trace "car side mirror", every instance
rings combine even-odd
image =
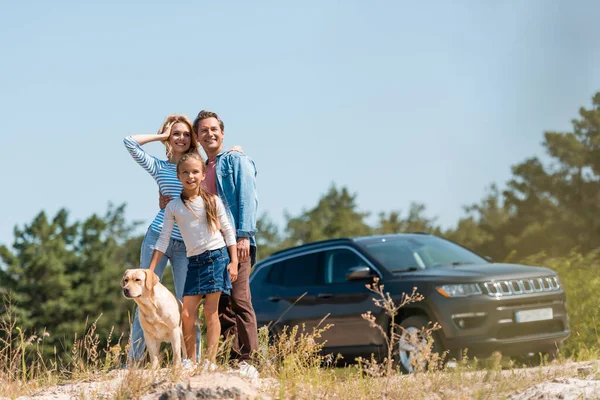
[[[492,257],[490,256],[484,256],[484,260],[485,259],[490,262],[492,263],[494,262]]]
[[[366,266],[358,266],[347,269],[346,278],[348,281],[359,280],[365,280],[370,279],[375,275],[372,269]]]

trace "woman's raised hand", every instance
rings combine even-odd
[[[169,139],[171,132],[172,126],[173,128],[174,122],[172,121],[168,123],[167,123],[165,127],[162,132],[157,135],[159,136],[161,141],[165,141]]]

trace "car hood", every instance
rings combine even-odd
[[[457,282],[472,282],[491,281],[511,279],[517,279],[534,278],[551,275],[555,275],[554,271],[545,267],[537,267],[515,264],[493,263],[487,264],[475,264],[452,266],[397,273],[395,275],[409,276],[412,278],[420,278],[424,280],[435,280],[439,281],[440,277],[446,281]]]

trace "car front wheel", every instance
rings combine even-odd
[[[431,359],[428,355],[441,353],[441,347],[439,339],[436,332],[431,332],[431,339],[433,340],[430,352],[428,348],[428,339],[424,333],[425,328],[432,326],[426,317],[419,316],[413,316],[405,319],[401,322],[400,327],[397,332],[399,336],[396,344],[395,359],[398,365],[403,373],[413,373],[417,371],[425,371]]]

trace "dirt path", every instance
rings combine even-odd
[[[268,380],[257,378],[253,379],[245,378],[234,372],[206,372],[191,376],[182,374],[177,385],[169,384],[172,380],[167,369],[156,372],[146,371],[121,370],[111,372],[102,380],[75,382],[46,388],[30,396],[22,396],[17,399],[54,400],[87,399],[140,398],[145,400],[158,399],[198,398],[209,399],[270,399],[265,390]],[[145,393],[142,397],[137,393]]]
[[[537,399],[541,400],[558,399],[564,400],[587,399],[600,399],[600,361],[594,361],[592,362],[570,363],[553,366],[542,367],[542,371],[546,372],[553,369],[564,369],[566,373],[578,376],[576,377],[559,377],[532,386],[525,390],[518,393],[511,394],[507,399],[514,400],[522,400]],[[529,368],[522,371],[527,374],[539,374],[540,368]]]
[[[140,398],[145,400],[158,399],[181,399],[192,398],[215,399],[269,399],[276,381],[271,379],[248,379],[234,372],[204,372],[193,376],[182,375],[177,379],[178,385],[169,384],[174,381],[169,370],[155,372],[139,370],[122,370],[109,372],[103,379],[76,382],[50,387],[28,396],[22,396],[17,399],[52,400],[114,398]],[[533,376],[542,374],[555,377],[515,393],[498,393],[498,398],[507,398],[511,400],[537,399],[541,400],[556,399],[566,400],[573,399],[600,399],[600,361],[579,363],[574,362],[535,368],[501,371],[503,375],[517,374],[521,377]],[[410,377],[404,376],[398,379],[410,379]],[[487,373],[483,371],[475,373]]]
[[[557,378],[552,381],[536,385],[521,393],[509,396],[508,399],[513,400],[538,399],[561,399],[565,400],[576,399],[600,399],[600,380],[596,380],[573,378]]]

